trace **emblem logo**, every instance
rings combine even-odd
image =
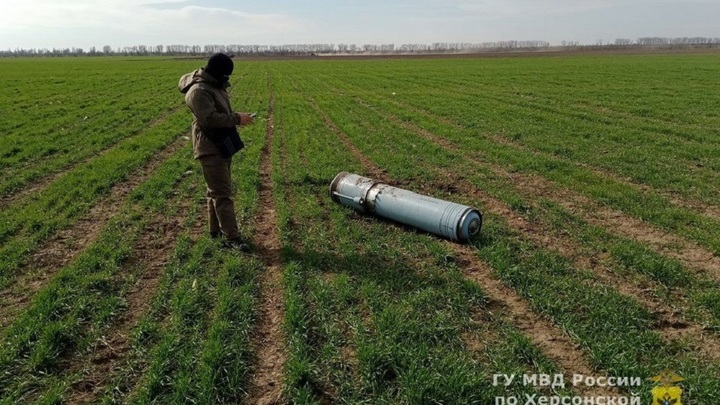
[[[682,388],[676,385],[678,383],[685,380],[683,378],[672,372],[666,369],[660,375],[650,378],[649,380],[659,384],[652,389],[653,400],[652,405],[682,405],[681,400]]]

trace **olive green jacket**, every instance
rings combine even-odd
[[[178,86],[181,93],[185,94],[185,102],[195,116],[192,123],[192,138],[194,158],[198,159],[204,156],[220,153],[216,146],[206,135],[212,129],[233,127],[239,124],[237,116],[233,113],[226,89],[219,87],[217,81],[202,69],[183,75],[180,79]]]

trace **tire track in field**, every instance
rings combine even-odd
[[[588,197],[556,184],[552,181],[536,175],[512,173],[503,168],[464,151],[455,143],[389,114],[383,114],[396,124],[420,135],[444,148],[460,154],[479,166],[486,167],[499,177],[510,179],[517,189],[527,194],[545,198],[557,203],[570,212],[578,215],[591,224],[648,245],[661,254],[679,261],[686,267],[698,271],[706,272],[714,279],[720,281],[720,257],[715,256],[710,250],[680,236],[664,231],[615,209],[605,207],[593,201]],[[453,123],[445,119],[444,123],[458,127]]]
[[[182,136],[167,145],[147,162],[128,175],[126,181],[113,185],[109,193],[92,207],[87,214],[77,220],[72,226],[61,231],[51,238],[36,250],[23,266],[18,270],[10,285],[0,292],[0,329],[4,329],[14,317],[18,313],[28,305],[37,292],[47,284],[52,277],[80,254],[97,238],[107,222],[117,213],[132,191],[147,179],[164,161],[177,152],[185,145],[186,139]]]
[[[537,247],[557,252],[561,256],[572,261],[573,266],[576,270],[593,272],[601,284],[612,287],[623,295],[633,298],[650,311],[657,318],[653,328],[668,342],[684,338],[690,338],[696,350],[709,358],[720,360],[720,338],[707,332],[703,326],[685,320],[677,310],[652,294],[648,286],[635,284],[611,272],[605,264],[611,260],[609,254],[604,252],[594,252],[588,255],[583,247],[566,234],[558,232],[550,227],[534,222],[529,221],[522,217],[506,204],[478,190],[476,186],[455,173],[446,170],[436,169],[440,177],[447,180],[435,186],[435,190],[445,189],[442,184],[451,184],[456,186],[461,193],[481,202],[492,211],[507,219],[511,227],[518,230]],[[391,116],[390,119],[430,141],[456,153],[463,153],[457,146],[436,135]],[[526,194],[531,193],[532,188],[522,188],[521,191]],[[503,176],[513,176],[508,173],[502,173]],[[501,169],[493,168],[494,172]],[[427,192],[432,192],[432,188]]]
[[[280,120],[277,121],[273,120],[274,130],[276,134],[280,134],[279,140],[280,154],[280,168],[282,175],[283,205],[288,206],[292,200],[292,183],[289,174],[291,171],[289,167],[290,158],[288,156],[288,142],[284,124],[282,120],[282,116],[279,116]],[[302,163],[306,168],[308,165],[308,160],[304,149],[300,149],[299,153]],[[296,225],[291,218],[290,222],[286,224],[292,228]]]
[[[181,106],[170,110],[150,121],[135,133],[123,138],[119,139],[103,148],[94,152],[90,156],[83,157],[78,160],[69,162],[65,165],[43,175],[38,179],[28,179],[28,183],[11,193],[0,196],[0,209],[4,209],[13,204],[24,199],[28,198],[29,195],[39,193],[46,189],[47,187],[69,171],[86,163],[91,160],[103,155],[110,151],[121,142],[129,140],[143,135],[144,131],[151,129],[160,124],[170,116],[181,110],[185,106]]]
[[[180,198],[180,208],[174,217],[167,217],[160,213],[154,214],[135,245],[127,263],[122,267],[126,269],[142,266],[137,282],[130,288],[125,297],[126,307],[115,324],[99,338],[85,354],[71,360],[62,367],[70,374],[81,372],[80,378],[72,382],[66,393],[65,402],[75,404],[84,404],[95,403],[111,380],[114,372],[131,350],[131,334],[152,303],[154,297],[160,286],[167,265],[171,259],[176,241],[183,229],[183,221],[188,213],[193,200]],[[201,228],[193,227],[193,239],[200,236]]]
[[[287,357],[282,329],[284,310],[281,260],[280,255],[281,244],[278,229],[278,220],[273,196],[274,192],[272,154],[275,130],[274,125],[274,98],[268,74],[268,86],[270,93],[265,141],[262,148],[259,168],[261,181],[259,193],[259,205],[260,209],[255,218],[256,233],[254,241],[258,254],[265,265],[265,271],[260,274],[258,282],[259,286],[257,302],[257,321],[251,346],[255,356],[252,367],[253,372],[248,389],[247,404],[268,405],[282,403],[283,389],[283,370]]]
[[[511,288],[505,285],[494,277],[490,266],[476,258],[476,252],[469,247],[450,242],[445,242],[462,260],[464,274],[479,285],[488,296],[490,302],[490,306],[501,307],[511,320],[514,325],[550,358],[558,364],[564,370],[567,381],[571,379],[573,374],[593,375],[593,369],[587,358],[587,354],[567,335],[559,331],[557,327],[534,312],[527,302]],[[338,137],[355,158],[361,162],[366,171],[379,180],[391,183],[384,171],[362,153],[342,130],[338,128],[317,104],[313,103],[314,107],[322,117],[325,123]],[[606,395],[610,393],[618,393],[613,389],[602,390],[598,387],[575,387],[585,395]]]

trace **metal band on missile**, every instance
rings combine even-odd
[[[371,213],[384,218],[392,220],[456,241],[467,241],[480,232],[482,224],[482,215],[480,211],[471,207],[419,194],[392,186],[364,177],[346,172],[341,172],[335,177],[330,186],[330,196],[333,201],[365,213]]]

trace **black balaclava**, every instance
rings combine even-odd
[[[213,77],[218,83],[221,88],[224,88],[229,79],[229,76],[232,74],[234,66],[232,59],[228,55],[221,53],[215,53],[209,58],[205,67],[205,71]]]

